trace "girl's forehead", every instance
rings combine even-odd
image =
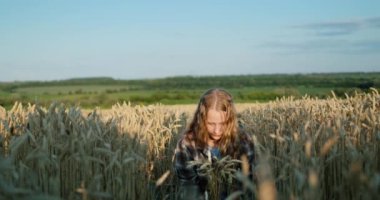
[[[209,109],[211,110],[208,110],[207,115],[207,119],[210,123],[210,121],[215,122],[224,122],[226,119],[226,112],[224,111],[217,110],[213,109]]]

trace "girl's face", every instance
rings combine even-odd
[[[208,145],[210,146],[214,146],[221,138],[224,132],[226,125],[226,112],[222,111],[218,111],[214,109],[211,109],[207,111],[206,126],[209,136]]]

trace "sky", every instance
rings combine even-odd
[[[347,72],[380,72],[380,1],[376,0],[195,0],[188,1],[182,0],[117,0],[0,0],[0,82],[35,80],[60,80],[85,77],[111,77],[117,79],[145,79],[178,76],[231,75],[254,74]]]

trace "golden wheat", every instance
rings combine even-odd
[[[53,103],[47,108],[36,105],[23,105],[16,102],[11,110],[0,109],[0,199],[128,199],[176,199],[178,190],[178,181],[172,168],[172,160],[174,148],[180,134],[186,126],[195,110],[195,105],[177,106],[153,105],[149,106],[133,106],[127,103],[115,104],[110,110],[99,110],[83,111],[78,107],[67,107],[63,104]],[[380,96],[376,89],[368,94],[361,94],[343,99],[333,98],[322,100],[306,96],[301,99],[287,98],[280,98],[273,102],[260,104],[238,104],[239,120],[244,129],[253,135],[256,147],[255,182],[248,179],[244,173],[225,170],[236,181],[240,181],[245,188],[232,194],[229,199],[243,197],[248,190],[261,199],[380,199]]]

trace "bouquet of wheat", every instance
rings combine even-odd
[[[208,199],[219,199],[224,192],[225,195],[231,191],[232,191],[235,175],[237,170],[237,166],[242,162],[236,159],[232,159],[229,155],[220,159],[214,157],[208,160],[204,160],[190,161],[189,165],[193,167],[196,166],[198,175],[208,177],[207,193]]]

